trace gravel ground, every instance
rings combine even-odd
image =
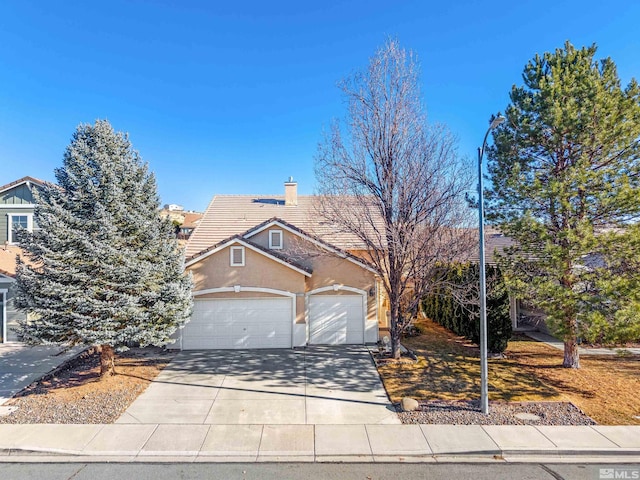
[[[172,358],[173,353],[152,347],[143,349],[132,349],[118,356],[116,363],[117,374],[99,379],[99,356],[96,352],[88,351],[62,365],[53,375],[46,376],[23,390],[6,405],[17,407],[15,411],[0,417],[0,424],[54,423],[61,424],[104,424],[113,423],[146,388],[150,382]]]
[[[107,396],[101,392],[92,394],[88,394],[74,401],[58,398],[51,398],[44,395],[36,395],[20,398],[12,404],[20,408],[6,416],[0,416],[0,423],[23,424],[49,423],[62,424],[112,424],[146,387],[138,385],[131,389],[112,390]]]
[[[597,423],[582,412],[571,403],[565,402],[491,402],[489,406],[489,415],[484,415],[479,410],[479,401],[461,402],[432,401],[420,404],[419,410],[411,412],[398,412],[399,416],[403,424],[434,424],[481,425],[593,425]],[[527,420],[519,419],[515,415],[521,413],[533,414],[539,417],[539,420]]]

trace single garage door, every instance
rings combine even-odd
[[[256,299],[231,299],[195,300],[191,320],[187,323],[182,332],[182,348],[186,350],[193,349],[239,349],[262,348],[290,348],[292,344],[292,303],[290,298],[258,298]]]
[[[364,316],[362,295],[313,295],[309,299],[309,316],[310,344],[364,344]]]

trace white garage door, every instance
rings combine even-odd
[[[310,344],[364,344],[364,323],[363,298],[359,295],[338,295],[334,296],[324,295],[312,295],[309,299],[309,316]]]
[[[290,298],[260,298],[258,299],[231,299],[195,300],[191,320],[187,323],[182,332],[182,348],[187,350],[192,349],[239,349],[262,348],[290,348],[292,344],[292,303]]]

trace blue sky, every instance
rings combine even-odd
[[[472,161],[492,113],[504,110],[512,84],[520,84],[523,67],[535,54],[561,47],[567,39],[577,46],[599,44],[598,57],[612,56],[624,84],[640,74],[640,1],[616,1],[419,1],[281,2],[241,1],[111,1],[106,2],[5,0],[0,3],[0,185],[26,175],[54,181],[53,169],[61,165],[63,153],[77,124],[107,118],[117,130],[129,132],[133,144],[156,175],[162,201],[202,211],[214,193],[280,193],[288,175],[298,180],[301,194],[314,192],[313,160],[322,132],[334,118],[344,116],[344,103],[335,82],[366,65],[371,54],[391,35],[417,54],[422,67],[422,90],[429,121],[446,123],[459,138],[460,152]]]

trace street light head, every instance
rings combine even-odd
[[[490,125],[490,129],[494,129],[499,125],[505,121],[506,119],[504,116],[500,115],[498,115],[498,116],[494,118]]]

